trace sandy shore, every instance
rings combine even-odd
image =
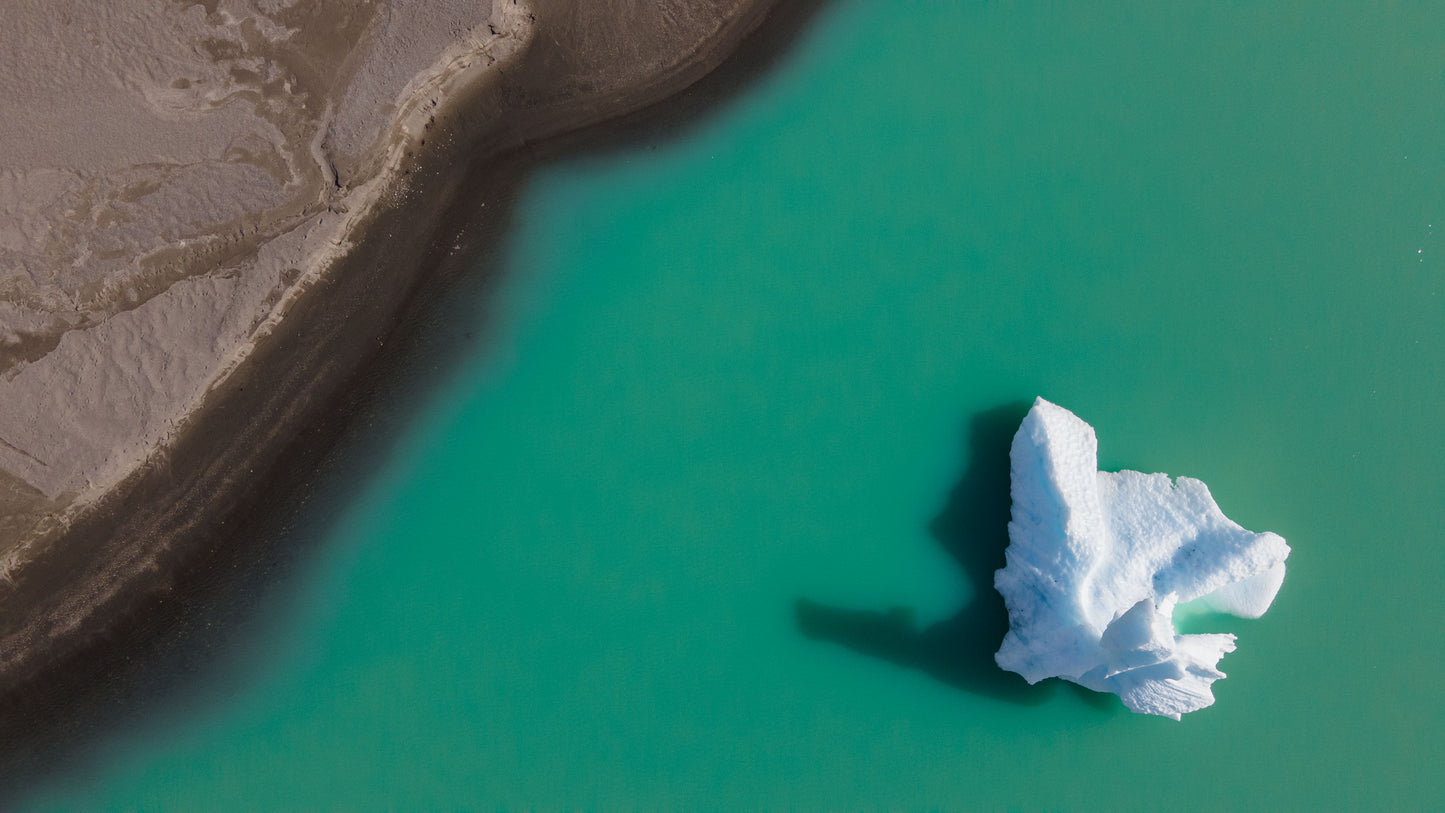
[[[45,303],[14,284],[0,290],[12,308],[0,312],[0,364],[0,556],[5,557],[0,613],[0,739],[14,744],[65,711],[73,696],[103,685],[147,636],[160,636],[195,593],[212,590],[255,544],[255,520],[305,481],[389,363],[385,351],[429,292],[429,276],[460,273],[506,224],[504,211],[477,229],[478,199],[505,192],[561,135],[650,106],[698,82],[744,41],[767,40],[771,4],[765,0],[680,4],[497,0],[489,19],[431,36],[379,27],[375,19],[337,37],[372,38],[371,59],[387,63],[390,73],[345,50],[331,64],[376,100],[401,87],[386,115],[344,117],[336,100],[290,112],[326,127],[301,128],[312,163],[295,159],[292,196],[221,237],[230,259],[220,258],[213,243],[164,255],[171,278],[156,281],[130,266],[59,292],[69,304],[85,291],[95,295],[73,321],[30,319],[15,301],[48,318]],[[104,411],[118,395],[133,411],[111,408],[105,432],[67,436],[53,428],[90,407]],[[153,390],[136,390],[121,363],[126,351],[139,358]],[[133,234],[131,261],[171,247]],[[673,120],[723,90],[684,94]],[[225,307],[186,291],[186,286],[227,292]],[[625,137],[626,127],[595,131],[590,140],[603,143]],[[42,261],[22,258],[29,279],[43,278]],[[796,21],[816,5],[808,2],[782,16]],[[133,272],[137,280],[106,287],[108,279]],[[0,193],[8,217],[18,198]],[[669,126],[655,114],[648,126]]]

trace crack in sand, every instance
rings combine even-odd
[[[48,463],[32,454],[0,437],[0,444],[9,449],[43,467],[49,467]]]

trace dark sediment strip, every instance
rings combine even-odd
[[[491,83],[442,110],[426,152],[414,157],[410,199],[373,217],[362,241],[317,287],[300,298],[275,332],[207,402],[164,461],[130,479],[35,565],[32,576],[0,601],[4,663],[0,677],[0,807],[8,808],[48,773],[75,768],[98,744],[188,693],[195,703],[225,691],[224,667],[239,633],[280,581],[333,522],[346,495],[357,492],[388,454],[391,439],[440,382],[487,340],[486,303],[502,268],[501,246],[520,184],[541,163],[673,138],[768,70],[822,7],[820,0],[753,6],[730,29],[648,86],[605,98],[565,96],[549,87],[558,56],[542,50],[526,55],[521,80]],[[94,584],[120,589],[91,589],[106,601],[86,604],[85,597]],[[14,623],[43,616],[48,623]]]

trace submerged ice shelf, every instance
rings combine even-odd
[[[1171,615],[1178,604],[1252,619],[1267,611],[1283,581],[1289,548],[1278,534],[1247,531],[1223,515],[1204,483],[1188,477],[1097,470],[1097,441],[1093,428],[1069,411],[1039,397],[1020,426],[1011,447],[1012,513],[1005,567],[996,573],[995,584],[1008,606],[1010,628],[996,657],[998,664],[1033,683],[1057,676],[1096,691],[1116,693],[1130,710],[1175,718],[1214,703],[1211,684],[1225,675],[1216,668],[1221,656],[1235,649],[1233,634],[1175,634]]]

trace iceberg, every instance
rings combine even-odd
[[[1130,471],[1097,471],[1097,438],[1091,426],[1066,409],[1038,397],[1013,439],[1010,455],[1012,511],[1005,567],[995,572],[995,585],[1008,607],[1010,627],[995,658],[1001,668],[1018,673],[1030,683],[1057,676],[1096,691],[1115,693],[1131,711],[1180,719],[1181,715],[1213,704],[1212,682],[1225,676],[1216,664],[1236,647],[1233,634],[1177,634],[1172,621],[1175,608],[1189,602],[1189,608],[1255,618],[1267,611],[1282,584],[1289,547],[1278,534],[1250,532],[1224,516],[1203,481]]]

